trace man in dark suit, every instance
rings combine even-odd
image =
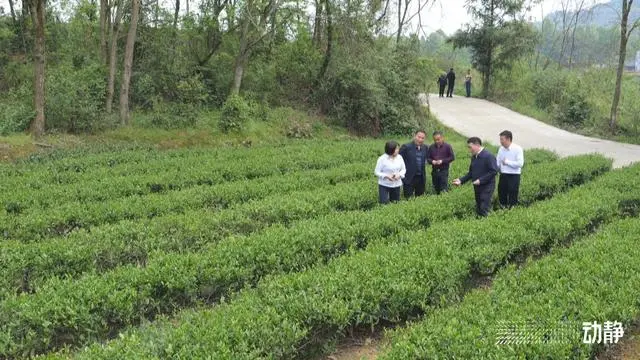
[[[402,146],[399,152],[405,162],[406,172],[403,182],[403,190],[405,198],[410,198],[413,196],[420,196],[424,194],[426,185],[425,166],[427,155],[427,147],[424,143],[426,135],[422,129],[415,132],[413,141]]]
[[[453,68],[451,68],[447,75],[447,82],[448,86],[447,91],[447,97],[453,97],[454,86],[456,77],[455,73]]]
[[[440,76],[437,81],[437,83],[439,86],[439,96],[440,98],[444,97],[445,91],[447,84],[447,74],[443,72]]]
[[[457,178],[453,182],[454,185],[459,186],[470,180],[473,180],[476,204],[476,212],[478,216],[484,217],[488,215],[491,206],[491,202],[495,188],[495,178],[498,172],[496,159],[494,155],[482,147],[482,143],[480,139],[476,137],[472,137],[467,140],[468,147],[472,155],[469,172],[461,178]]]

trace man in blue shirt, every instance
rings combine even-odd
[[[425,131],[419,130],[415,132],[413,141],[402,146],[399,152],[405,163],[406,172],[405,177],[403,180],[403,190],[405,198],[410,198],[414,196],[420,196],[424,194],[426,185],[425,167],[427,156],[427,147],[424,142],[426,136]]]
[[[472,137],[467,140],[468,147],[472,155],[469,171],[466,175],[453,181],[454,185],[459,186],[471,180],[474,186],[476,205],[476,212],[478,216],[484,217],[488,215],[491,206],[491,202],[495,188],[495,178],[498,171],[496,159],[494,155],[482,147],[482,141],[477,137]]]

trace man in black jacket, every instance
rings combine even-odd
[[[447,75],[444,71],[440,76],[437,81],[438,87],[439,85],[439,96],[440,98],[444,97],[445,91],[447,84]]]
[[[427,147],[424,142],[426,136],[424,130],[419,130],[415,132],[413,141],[402,146],[399,152],[403,159],[405,164],[406,172],[403,182],[403,190],[405,198],[409,198],[413,196],[420,196],[424,194],[426,185],[425,166],[427,155]]]
[[[447,81],[448,85],[447,92],[447,97],[453,97],[454,85],[456,77],[455,73],[453,68],[452,67],[447,75]]]
[[[469,172],[461,178],[455,179],[453,182],[454,185],[459,186],[470,180],[473,180],[476,204],[476,214],[482,217],[487,216],[491,206],[491,202],[495,188],[495,178],[498,171],[497,164],[495,156],[483,148],[481,140],[476,137],[472,137],[467,140],[468,147],[472,155]]]

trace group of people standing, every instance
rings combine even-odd
[[[426,186],[426,164],[431,165],[431,180],[434,191],[437,195],[448,190],[449,165],[456,159],[452,146],[445,142],[443,133],[439,130],[432,133],[434,143],[428,147],[424,144],[426,133],[419,129],[414,135],[413,141],[401,146],[396,141],[390,141],[385,144],[385,153],[378,158],[374,174],[378,177],[379,201],[384,204],[399,201],[401,186],[406,199],[424,194]],[[477,215],[483,217],[488,215],[496,185],[495,177],[499,174],[498,196],[501,207],[510,208],[518,204],[518,200],[521,172],[524,162],[524,153],[521,147],[513,143],[513,134],[506,130],[499,134],[501,145],[496,156],[482,146],[482,140],[477,137],[467,138],[467,146],[472,156],[468,172],[464,176],[454,179],[452,185],[459,186],[471,180],[474,188]]]
[[[451,68],[448,73],[442,73],[436,82],[439,86],[439,97],[445,97],[445,87],[446,89],[446,97],[451,98],[453,97],[454,86],[455,86],[456,75],[453,68]],[[465,82],[466,97],[471,97],[471,82],[472,78],[471,71],[470,68],[465,76]]]

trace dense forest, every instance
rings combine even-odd
[[[418,93],[435,91],[437,75],[453,66],[461,75],[468,67],[474,70],[474,96],[485,97],[557,125],[594,133],[612,132],[630,138],[637,138],[639,85],[632,73],[616,71],[621,63],[631,69],[640,46],[640,36],[635,29],[640,12],[633,1],[612,0],[609,4],[597,4],[584,0],[560,0],[562,10],[549,13],[539,22],[531,22],[531,8],[542,1],[508,0],[466,2],[472,21],[450,36],[441,31],[424,33],[421,15],[435,9],[436,0],[211,0],[162,3],[157,0],[80,0],[76,1],[8,0],[9,9],[0,9],[0,134],[28,131],[38,136],[46,132],[94,133],[122,126],[171,129],[210,125],[223,132],[241,132],[248,122],[285,117],[288,134],[301,138],[314,131],[302,116],[284,116],[278,109],[295,109],[325,117],[355,134],[370,135],[407,132],[424,124],[425,114],[418,101]],[[621,33],[625,33],[624,56],[620,62]],[[621,89],[614,107],[617,83]]]

